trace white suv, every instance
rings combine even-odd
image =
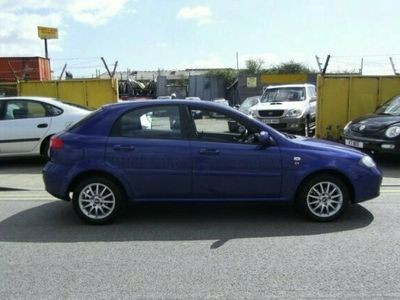
[[[250,108],[251,116],[276,129],[282,131],[298,133],[308,136],[309,132],[315,127],[316,109],[316,89],[314,85],[310,84],[292,84],[288,85],[282,85],[268,86],[264,91],[260,103]]]

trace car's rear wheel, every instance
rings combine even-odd
[[[342,215],[350,201],[348,188],[344,182],[339,177],[327,174],[314,177],[303,184],[296,200],[297,205],[304,215],[313,220],[323,222],[336,220],[335,219]]]
[[[49,153],[50,137],[48,137],[42,142],[40,150],[41,156],[46,162],[50,160]]]
[[[73,192],[73,197],[72,201],[74,209],[80,218],[89,223],[94,224],[105,224],[110,222],[117,216],[120,211],[123,200],[123,194],[119,186],[113,181],[104,177],[95,177],[93,178],[85,179],[76,186]]]

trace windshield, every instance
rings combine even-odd
[[[266,89],[263,95],[262,96],[261,102],[280,102],[297,101],[301,101],[305,100],[305,88],[303,87],[284,87],[280,88],[274,88]]]
[[[376,114],[384,114],[398,116],[400,115],[400,97],[398,96],[387,102],[379,108],[376,110]]]

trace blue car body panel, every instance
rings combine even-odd
[[[360,202],[378,196],[383,174],[375,167],[367,167],[359,163],[365,154],[351,148],[334,143],[303,137],[287,137],[264,124],[250,118],[233,109],[206,102],[177,100],[164,100],[160,101],[146,100],[106,106],[102,108],[76,126],[58,136],[64,141],[64,148],[57,150],[51,150],[51,159],[42,171],[47,192],[61,199],[68,200],[74,180],[79,176],[95,172],[108,175],[116,180],[123,188],[129,201],[226,201],[292,201],[295,197],[299,187],[308,177],[321,172],[328,172],[340,176],[349,186],[353,202]],[[181,139],[153,139],[117,137],[110,134],[113,125],[123,113],[140,108],[163,105],[168,106],[179,106],[183,114],[187,106],[196,109],[208,109],[225,113],[262,131],[268,132],[273,142],[267,147],[257,144],[214,142],[195,139],[189,133],[189,124],[184,128]],[[190,112],[186,115],[190,120]]]

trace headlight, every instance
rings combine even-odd
[[[250,117],[254,118],[256,116],[255,111],[250,109],[249,114]]]
[[[386,137],[391,138],[397,137],[400,133],[400,126],[392,126],[390,127],[386,130],[385,135]]]
[[[360,160],[360,164],[369,168],[372,168],[376,166],[375,162],[374,161],[370,156],[366,155]]]
[[[286,114],[287,117],[299,117],[303,115],[303,111],[299,109],[290,109]]]
[[[346,131],[347,131],[349,127],[352,122],[350,122],[352,121],[348,122],[345,126],[343,130]]]

